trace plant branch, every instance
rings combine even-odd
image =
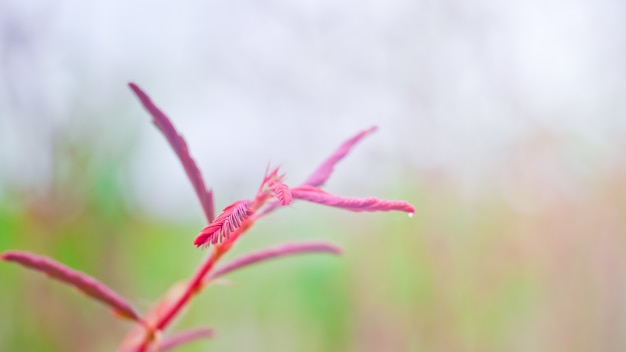
[[[310,253],[325,253],[338,255],[341,254],[341,249],[334,245],[323,242],[310,242],[306,243],[289,243],[263,249],[244,255],[217,269],[211,274],[206,277],[205,281],[209,281],[220,277],[247,266],[268,260],[292,255]]]
[[[208,222],[212,222],[214,218],[214,213],[213,194],[212,190],[207,190],[200,171],[190,154],[186,143],[183,137],[178,132],[168,117],[157,107],[146,93],[134,83],[129,83],[129,86],[139,99],[144,107],[153,118],[153,122],[164,135],[180,160],[201,204]]]
[[[58,262],[48,257],[36,255],[32,253],[20,251],[8,251],[0,255],[0,259],[17,263],[25,267],[42,272],[50,277],[59,281],[73,286],[88,296],[104,303],[113,308],[117,315],[141,323],[142,322],[135,310],[125,299],[103,283],[85,273],[77,271]]]

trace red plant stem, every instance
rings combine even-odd
[[[204,279],[220,258],[231,249],[233,244],[239,236],[245,232],[254,224],[254,220],[250,219],[243,222],[241,226],[235,232],[231,234],[228,240],[215,247],[211,254],[201,265],[196,271],[190,282],[181,296],[167,312],[167,313],[160,317],[155,326],[147,331],[143,341],[136,351],[139,352],[146,352],[153,341],[155,332],[163,331],[168,325],[180,312],[189,302],[194,295],[200,292],[204,285]],[[270,197],[264,194],[256,197],[251,206],[253,213],[260,208]]]
[[[214,266],[218,260],[226,251],[221,248],[223,247],[215,247],[210,257],[205,260],[198,269],[191,280],[185,291],[172,307],[157,322],[154,328],[157,331],[163,331],[168,325],[188,303],[194,295],[200,291],[203,285],[203,279]],[[137,352],[146,352],[153,339],[152,338],[154,331],[148,331],[141,346],[138,347]]]
[[[213,267],[223,252],[217,248],[208,259],[203,264],[196,273],[182,296],[170,310],[160,319],[156,325],[156,330],[162,330],[166,327],[182,308],[186,305],[193,295],[197,293],[202,285],[203,279],[206,275]]]
[[[216,246],[211,254],[201,265],[196,271],[185,291],[172,307],[160,318],[152,329],[148,330],[142,344],[138,347],[137,352],[146,352],[153,341],[155,332],[163,331],[188,303],[195,294],[199,293],[204,286],[204,279],[221,257],[231,249],[234,242],[238,237],[252,226],[253,221],[245,221],[239,229],[231,235],[231,239],[218,246]]]

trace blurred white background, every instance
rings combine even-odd
[[[209,185],[215,188],[219,207],[238,199],[252,196],[267,164],[282,165],[290,184],[298,183],[345,138],[373,124],[381,129],[361,144],[333,177],[330,190],[353,196],[373,195],[376,185],[390,186],[405,180],[414,171],[451,175],[468,194],[515,170],[508,167],[518,145],[536,140],[556,144],[554,160],[541,147],[529,156],[541,167],[561,159],[570,165],[554,173],[549,166],[539,168],[558,185],[562,172],[578,172],[583,179],[593,169],[613,165],[623,152],[626,127],[626,2],[616,0],[490,1],[146,1],[45,1],[0,0],[0,186],[0,193],[16,187],[38,190],[54,176],[55,144],[61,139],[89,145],[96,158],[118,157],[126,166],[117,165],[130,190],[148,210],[164,216],[197,218],[200,212],[193,193],[177,160],[127,87],[129,80],[138,83],[171,118],[185,137]]]

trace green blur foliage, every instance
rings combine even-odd
[[[244,237],[229,258],[273,244],[304,239],[324,239],[341,245],[345,252],[343,256],[305,255],[271,261],[231,274],[227,283],[211,285],[195,300],[174,329],[209,326],[217,330],[213,340],[190,343],[178,351],[525,351],[614,351],[626,349],[626,342],[619,330],[625,326],[624,283],[624,212],[626,201],[626,184],[608,175],[602,181],[588,185],[588,194],[573,201],[562,200],[558,205],[535,212],[520,211],[499,194],[489,192],[471,200],[461,197],[450,182],[407,175],[405,182],[379,197],[408,199],[417,206],[416,216],[410,220],[404,213],[355,214],[298,203],[289,212],[281,211],[263,220]],[[0,204],[0,250],[23,249],[46,255],[93,275],[130,299],[144,312],[173,284],[188,277],[206,253],[192,247],[192,239],[203,223],[177,224],[149,217],[133,207],[125,195],[124,180],[118,176],[120,159],[105,160],[102,164],[82,165],[86,157],[68,161],[70,167],[46,193],[7,192]],[[107,307],[41,275],[8,263],[0,263],[0,351],[112,351],[133,326],[112,316]]]

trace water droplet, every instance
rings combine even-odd
[[[408,213],[408,217],[411,218],[415,215],[412,213]]]

